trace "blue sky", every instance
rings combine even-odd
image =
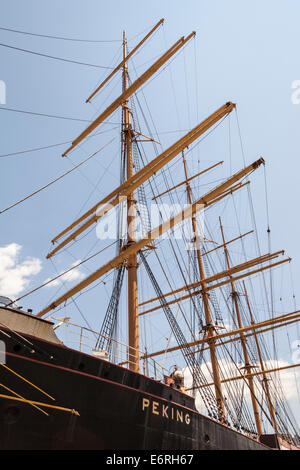
[[[298,133],[300,106],[292,103],[292,83],[300,78],[298,45],[300,4],[296,1],[216,0],[102,2],[69,0],[48,2],[11,0],[1,2],[1,27],[34,33],[71,38],[113,41],[106,43],[71,42],[24,35],[0,30],[0,43],[87,63],[111,67],[119,57],[122,33],[125,28],[130,48],[161,18],[165,17],[165,25],[135,58],[134,62],[138,75],[160,54],[181,36],[195,30],[196,37],[170,67],[144,88],[154,121],[165,147],[180,134],[204,118],[228,100],[236,102],[246,161],[255,161],[261,154],[266,161],[269,210],[273,250],[284,249],[293,259],[292,268],[296,298],[300,298],[300,290],[297,280],[300,274],[298,203],[300,199],[299,171],[300,167]],[[50,239],[77,216],[86,201],[86,209],[119,183],[119,145],[116,139],[108,150],[46,191],[2,215],[0,246],[15,243],[21,247],[17,255],[20,264],[29,257],[39,260],[41,269],[35,275],[36,263],[32,268],[31,282],[26,288],[31,288],[56,274],[54,266],[44,258],[50,247]],[[119,91],[118,77],[91,106],[83,102],[106,72],[99,68],[58,61],[6,48],[0,45],[0,79],[6,83],[6,107],[82,119],[92,119],[97,111],[104,108]],[[2,182],[1,189],[1,209],[7,206],[71,168],[73,163],[78,163],[93,150],[104,145],[119,132],[120,115],[116,113],[109,120],[115,123],[101,127],[105,133],[66,160],[61,157],[63,146],[16,156],[0,158]],[[85,128],[86,123],[20,114],[2,110],[0,114],[1,126],[1,155],[72,140]],[[228,159],[227,132],[218,131],[219,143],[213,142],[195,153],[189,169],[195,170],[197,158],[204,164],[225,159],[225,175],[243,166],[235,121],[232,117],[232,132],[235,139],[231,163]],[[263,170],[254,179],[252,194],[263,246],[267,248],[264,175]],[[101,323],[95,305],[102,309],[108,300],[109,282],[100,292],[94,289],[90,297],[80,304],[93,327],[97,328]],[[84,256],[96,240],[94,233],[86,242],[55,259],[55,267],[60,272]],[[54,287],[45,293],[39,293],[23,302],[25,307],[40,310],[56,292]],[[106,258],[100,257],[89,266],[91,270]],[[290,308],[291,292],[289,288],[286,300],[286,308]],[[93,190],[105,168],[105,178]],[[289,360],[289,352],[285,349],[284,359]],[[76,310],[74,316],[81,320]]]

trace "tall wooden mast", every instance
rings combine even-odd
[[[273,427],[276,434],[278,434],[278,428],[276,418],[275,410],[272,401],[269,385],[269,380],[266,373],[263,359],[260,346],[258,337],[254,329],[254,336],[256,345],[262,373],[263,377],[263,387],[266,397],[268,407]],[[252,325],[256,325],[255,324],[250,303],[246,287],[243,280],[244,291],[246,299]]]
[[[256,426],[257,431],[258,435],[262,435],[263,433],[260,417],[257,398],[256,398],[254,382],[253,377],[251,373],[252,366],[250,362],[249,357],[247,346],[247,341],[243,332],[241,332],[240,336],[244,358],[246,375],[250,391],[253,410]],[[231,293],[233,300],[239,329],[244,327],[243,326],[238,300],[238,293],[235,287],[235,283],[232,279],[232,275],[230,275],[231,283]],[[221,233],[224,246],[224,250],[227,267],[230,270],[230,262],[229,255],[222,225],[221,218],[219,218]]]
[[[129,349],[128,354],[129,368],[134,371],[139,372],[140,368],[139,341],[138,299],[137,284],[137,252],[129,256],[127,265],[128,275],[128,345]],[[132,142],[133,136],[133,132],[131,122],[131,113],[129,107],[128,98],[122,103],[123,115],[123,141],[125,146],[126,162],[126,173],[127,180],[133,176]],[[129,246],[136,242],[136,224],[134,191],[127,195],[127,242]],[[127,42],[124,30],[123,35],[123,94],[127,89],[128,75],[126,58],[127,52]]]
[[[195,243],[198,264],[200,276],[200,283],[202,290],[202,296],[206,323],[205,327],[207,335],[209,339],[208,343],[210,352],[212,366],[212,370],[219,418],[221,421],[225,421],[225,415],[224,398],[222,392],[222,388],[219,369],[214,337],[215,333],[214,324],[213,326],[209,302],[209,294],[206,288],[207,286],[205,280],[205,273],[201,250],[196,218],[194,213],[191,218],[192,223],[192,227]],[[184,152],[182,152],[188,198],[190,204],[193,204],[191,190],[189,181],[186,162]]]

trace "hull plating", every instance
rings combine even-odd
[[[0,449],[103,449],[128,450],[132,449],[171,450],[223,449],[244,450],[267,449],[263,445],[198,413],[195,408],[193,398],[176,391],[165,385],[121,367],[61,346],[34,339],[35,353],[11,340],[6,341],[7,359],[7,366],[53,397],[55,402],[2,366],[0,370],[0,382],[24,398],[34,401],[76,410],[79,417],[67,411],[43,407],[49,416],[29,404],[0,397]],[[14,395],[1,387],[1,394]]]

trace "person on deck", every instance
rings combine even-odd
[[[176,365],[175,364],[173,372],[171,374],[171,378],[173,378],[175,386],[175,389],[179,390],[184,393],[185,393],[184,380],[184,376],[182,372],[178,370],[178,366]]]

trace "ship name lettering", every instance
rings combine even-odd
[[[190,413],[184,413],[184,410],[179,410],[173,407],[159,403],[158,401],[151,400],[147,398],[143,398],[142,403],[142,411],[146,411],[147,409],[151,410],[152,414],[160,416],[166,419],[171,419],[189,425],[191,421]]]
[[[178,409],[176,413],[177,419],[177,421],[181,420],[179,421],[183,422],[183,413],[182,411],[178,411]]]
[[[169,407],[166,405],[162,405],[162,416],[168,418],[169,418],[168,413],[167,415],[167,411]]]
[[[152,413],[155,414],[159,415],[159,410],[158,412],[157,408],[159,405],[159,403],[154,401],[153,400],[152,407]]]

